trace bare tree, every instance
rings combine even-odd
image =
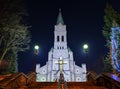
[[[24,24],[23,19],[24,16],[26,16],[26,14],[25,10],[21,4],[20,0],[0,0],[0,65],[3,59],[4,61],[5,57],[6,59],[7,57],[6,53],[7,54],[11,51],[15,51],[16,53],[16,54],[20,51],[27,51],[25,50],[29,49],[29,44],[31,40],[30,32],[28,28],[29,28],[29,26]]]

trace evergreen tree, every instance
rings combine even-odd
[[[111,27],[113,27],[113,23],[115,22],[119,24],[120,22],[120,14],[119,14],[113,9],[111,5],[107,3],[106,5],[105,12],[104,20],[105,24],[103,28],[103,34],[106,40],[106,44],[107,42],[106,46],[110,49],[110,42],[111,38],[110,40],[111,32]]]
[[[113,71],[112,68],[113,70],[110,60],[110,55],[109,53],[105,59],[103,59],[104,68],[103,66],[103,72],[107,72],[111,73]]]
[[[103,28],[103,36],[105,37],[106,41],[106,47],[110,50],[111,43],[110,45],[111,37],[110,39],[111,33],[111,29],[114,25],[115,27],[117,23],[118,26],[120,23],[120,14],[116,13],[118,12],[114,10],[116,9],[112,9],[114,8],[109,4],[108,3],[106,4],[105,13],[104,20],[105,24]],[[110,51],[109,52],[105,60],[104,61],[104,68],[105,66],[104,71],[108,72],[112,72],[112,67],[110,57]]]

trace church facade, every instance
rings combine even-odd
[[[75,82],[85,82],[87,80],[86,77],[86,72],[87,72],[86,68],[86,64],[82,64],[82,66],[80,67],[76,65],[73,57],[73,53],[70,49],[70,48],[67,47],[67,36],[66,25],[64,25],[64,23],[61,13],[61,11],[59,11],[58,19],[57,20],[57,24],[55,25],[54,36],[54,44],[53,49],[52,47],[48,54],[48,60],[44,66],[40,67],[40,64],[37,64],[36,67],[36,74],[37,72],[36,81],[39,82],[53,82],[59,79],[60,75],[60,73],[61,71],[64,76],[65,81],[72,82],[72,81]]]

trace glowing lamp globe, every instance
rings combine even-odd
[[[88,49],[88,45],[86,44],[84,44],[83,48],[86,49]]]
[[[85,53],[88,53],[88,45],[86,44],[84,44],[83,47]]]
[[[36,44],[34,48],[36,49],[34,50],[36,50],[40,49],[39,48],[38,44],[37,46]]]
[[[33,53],[37,55],[38,54],[39,46],[37,45],[34,46],[35,52]]]

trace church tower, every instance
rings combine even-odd
[[[67,38],[66,33],[67,35],[66,29],[66,25],[64,25],[64,22],[62,17],[61,10],[59,10],[59,13],[56,25],[55,24],[54,37],[54,49],[55,55],[54,53],[53,57],[58,58],[62,56],[64,58],[68,58],[67,42]]]
[[[67,44],[66,35],[66,25],[64,25],[64,22],[61,14],[61,10],[60,9],[57,21],[57,24],[55,25],[54,38],[55,38],[54,41],[54,47],[55,49],[59,49],[64,48],[62,49],[67,48]]]
[[[60,74],[64,74],[63,75],[65,79],[65,81],[70,81],[79,82],[83,81],[82,82],[87,80],[86,77],[86,64],[82,64],[82,67],[80,67],[76,65],[75,64],[74,60],[73,59],[73,53],[70,49],[70,48],[67,47],[67,36],[66,25],[64,23],[63,18],[61,12],[61,10],[59,10],[59,12],[56,25],[55,24],[54,35],[54,44],[53,49],[52,47],[48,54],[48,60],[45,66],[40,67],[40,64],[37,64],[36,67],[37,78],[36,81],[39,82],[53,82],[57,80],[59,80],[60,76]]]

